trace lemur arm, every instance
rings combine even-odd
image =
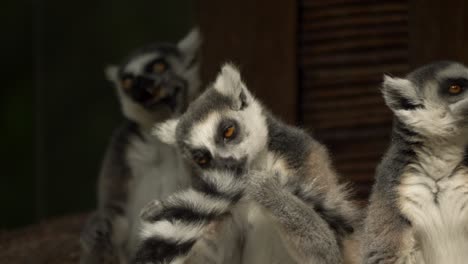
[[[393,138],[393,142],[376,171],[376,181],[373,188],[370,203],[364,225],[365,227],[362,242],[362,250],[363,263],[368,264],[385,264],[396,263],[400,264],[419,263],[414,259],[420,256],[415,256],[415,244],[412,233],[410,221],[403,216],[398,205],[398,195],[397,191],[400,183],[399,178],[412,156],[412,152],[411,147],[401,143],[397,138]]]
[[[98,181],[98,208],[89,218],[84,227],[81,234],[80,240],[82,248],[81,264],[102,263],[107,259],[114,259],[118,257],[115,248],[119,244],[125,241],[117,241],[117,238],[126,238],[128,230],[125,228],[128,224],[125,215],[125,204],[127,203],[129,188],[128,184],[131,177],[131,173],[126,165],[125,158],[127,139],[131,129],[131,124],[125,124],[124,126],[115,131],[106,152],[102,165]]]
[[[375,191],[379,189],[374,187],[374,191],[370,200],[370,204],[368,210],[368,214],[365,221],[365,226],[364,235],[362,241],[362,250],[363,263],[368,264],[392,264],[397,263],[399,264],[414,263],[413,246],[413,242],[411,236],[410,224],[401,214],[395,204],[395,201],[389,197],[389,190]]]
[[[277,219],[284,238],[290,242],[290,250],[293,256],[298,256],[298,263],[342,263],[343,259],[341,247],[344,238],[356,228],[359,217],[359,211],[348,199],[346,190],[337,183],[337,177],[331,165],[326,149],[318,143],[314,142],[313,150],[303,165],[307,172],[303,178],[296,175],[284,175],[287,171],[279,172],[257,172],[262,175],[254,175],[248,178],[253,180],[254,186],[249,188],[248,193],[254,195],[253,199],[268,209]],[[289,178],[285,186],[280,186],[279,178]]]
[[[236,181],[234,177],[227,172],[209,176],[203,175],[203,187],[195,189],[193,188],[173,194],[165,201],[154,201],[143,209],[142,213],[143,225],[140,244],[135,257],[132,263],[136,264],[151,263],[191,263],[195,264],[208,263],[238,263],[241,249],[241,236],[240,225],[236,218],[230,213],[242,194],[243,187],[240,181]]]
[[[298,263],[322,263],[333,264],[343,263],[343,258],[339,247],[339,243],[332,230],[324,219],[310,206],[279,184],[271,174],[273,172],[260,172],[251,173],[251,177],[258,179],[250,184],[247,192],[251,199],[257,202],[269,211],[277,221],[280,232],[291,255]]]

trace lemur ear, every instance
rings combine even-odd
[[[105,75],[107,80],[116,84],[118,83],[118,66],[114,65],[107,65],[105,69]]]
[[[242,81],[239,71],[236,67],[229,63],[222,66],[221,72],[218,75],[216,80],[214,84],[214,88],[220,93],[224,95],[233,99],[235,103],[234,107],[233,105],[234,110],[242,110],[246,106],[247,106],[251,96],[245,85]]]
[[[152,134],[159,138],[162,142],[167,144],[170,145],[175,145],[176,143],[176,129],[179,122],[179,119],[171,119],[164,122],[155,125],[153,129]]]
[[[381,89],[386,103],[391,110],[411,110],[421,106],[422,104],[421,100],[417,97],[417,89],[412,82],[406,79],[388,76],[389,75],[384,75],[384,81]]]
[[[178,44],[177,43],[178,48],[184,57],[186,59],[184,59],[187,65],[187,67],[189,67],[195,64],[200,47],[202,43],[202,37],[200,31],[198,27],[194,27],[182,40],[180,40]]]

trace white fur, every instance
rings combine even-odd
[[[236,178],[237,176],[231,172],[227,171],[208,171],[199,175],[204,181],[215,185],[217,190],[218,190],[222,193],[231,194],[236,194],[243,190],[245,186],[244,187],[244,182]]]
[[[240,75],[239,71],[231,64],[224,64],[214,84],[214,88],[220,93],[226,96],[231,97],[238,98],[240,95],[244,86],[245,86],[242,81]]]
[[[131,172],[134,177],[129,188],[131,191],[127,210],[130,223],[130,239],[128,246],[130,252],[135,249],[138,242],[138,236],[140,229],[140,210],[151,201],[156,199],[163,200],[173,193],[186,188],[190,185],[191,179],[191,173],[185,164],[181,156],[176,149],[162,143],[157,139],[145,133],[147,141],[142,141],[136,136],[130,139],[127,154],[127,159],[131,168]]]
[[[154,223],[145,222],[142,224],[141,237],[143,239],[151,238],[152,237],[157,237],[169,241],[178,242],[182,243],[196,239],[202,236],[206,228],[206,223],[189,223],[177,221],[171,222],[166,220],[162,220]]]
[[[221,120],[221,114],[217,112],[211,112],[205,119],[198,123],[193,126],[189,134],[185,143],[194,147],[204,147],[208,149],[212,153],[216,153],[217,148],[214,143],[214,137],[217,132],[217,125]]]
[[[169,145],[175,145],[176,143],[176,130],[179,120],[180,119],[171,119],[162,123],[155,125],[153,129],[152,134],[156,136],[163,142]]]
[[[182,205],[186,208],[190,208],[194,211],[203,213],[207,214],[216,213],[221,214],[225,212],[229,209],[231,205],[231,201],[206,195],[200,192],[193,189],[188,189],[176,195],[170,196],[167,201],[168,204],[177,205]]]
[[[444,138],[453,136],[460,133],[459,128],[458,120],[454,118],[454,117],[447,108],[427,102],[424,108],[420,108],[413,110],[398,110],[394,112],[397,118],[410,127],[414,131],[419,133],[424,136]]]
[[[406,167],[398,190],[399,194],[399,204],[403,214],[411,221],[415,239],[420,246],[426,264],[446,263],[457,264],[465,263],[468,258],[468,169],[460,166],[464,152],[464,141],[447,142],[437,141],[427,142],[423,147],[416,149],[417,160]]]
[[[249,155],[249,163],[251,163],[254,157],[256,157],[262,150],[266,149],[267,145],[268,135],[268,131],[265,114],[263,114],[262,107],[256,100],[251,100],[250,104],[244,110],[239,112],[239,123],[243,124],[244,126],[246,137],[242,142],[237,148]]]
[[[418,96],[416,88],[412,82],[406,79],[387,76],[389,75],[384,75],[383,92],[384,98],[389,106],[393,103],[393,97],[389,96],[389,92],[393,90],[404,97],[411,102],[416,105],[421,104],[421,102]]]

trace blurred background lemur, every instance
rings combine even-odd
[[[198,69],[199,65],[197,53],[202,40],[199,31],[195,28],[177,44],[157,43],[142,48],[134,52],[118,66],[109,66],[106,70],[107,79],[115,86],[126,121],[115,130],[103,162],[98,182],[98,200],[97,209],[88,220],[82,232],[81,238],[82,250],[81,263],[126,263],[134,250],[138,239],[140,209],[151,200],[163,198],[177,190],[189,187],[191,180],[191,173],[184,163],[175,149],[163,144],[148,133],[154,122],[173,117],[184,111],[189,102],[197,93],[200,85]]]

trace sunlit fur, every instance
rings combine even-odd
[[[423,263],[428,264],[445,263],[458,264],[465,263],[468,258],[468,170],[468,69],[459,63],[451,62],[438,62],[421,68],[411,73],[404,79],[386,77],[383,87],[384,98],[395,115],[395,120],[392,143],[377,172],[376,181],[366,222],[367,233],[363,249],[365,263]],[[449,95],[448,89],[452,83],[460,84],[464,91],[458,95]]]
[[[343,246],[356,226],[359,211],[348,199],[348,191],[340,184],[331,164],[326,148],[301,130],[287,125],[272,116],[251,93],[243,82],[238,70],[228,63],[222,69],[214,83],[198,98],[193,102],[181,117],[156,126],[154,133],[163,141],[177,146],[186,158],[191,161],[200,178],[200,187],[194,190],[205,194],[196,197],[206,197],[205,202],[196,199],[198,206],[167,206],[164,212],[144,213],[149,223],[148,229],[153,231],[160,221],[171,219],[172,224],[184,222],[190,227],[194,222],[209,225],[214,223],[230,230],[235,229],[242,239],[231,239],[219,230],[213,241],[220,237],[226,238],[214,247],[198,246],[212,244],[200,233],[194,230],[191,243],[174,244],[172,239],[155,232],[153,236],[144,238],[136,262],[173,263],[181,256],[187,256],[186,263],[231,263],[224,254],[227,247],[237,254],[232,259],[241,259],[240,263],[343,263]],[[222,210],[206,212],[202,203],[213,204],[213,198],[218,199],[225,205]],[[236,127],[232,137],[224,138],[223,130],[226,124]],[[197,255],[210,256],[205,262],[198,262],[190,258]],[[202,165],[197,164],[197,155],[203,155],[210,161]],[[188,195],[176,194],[179,200],[190,199]],[[192,244],[195,251],[190,251]]]

